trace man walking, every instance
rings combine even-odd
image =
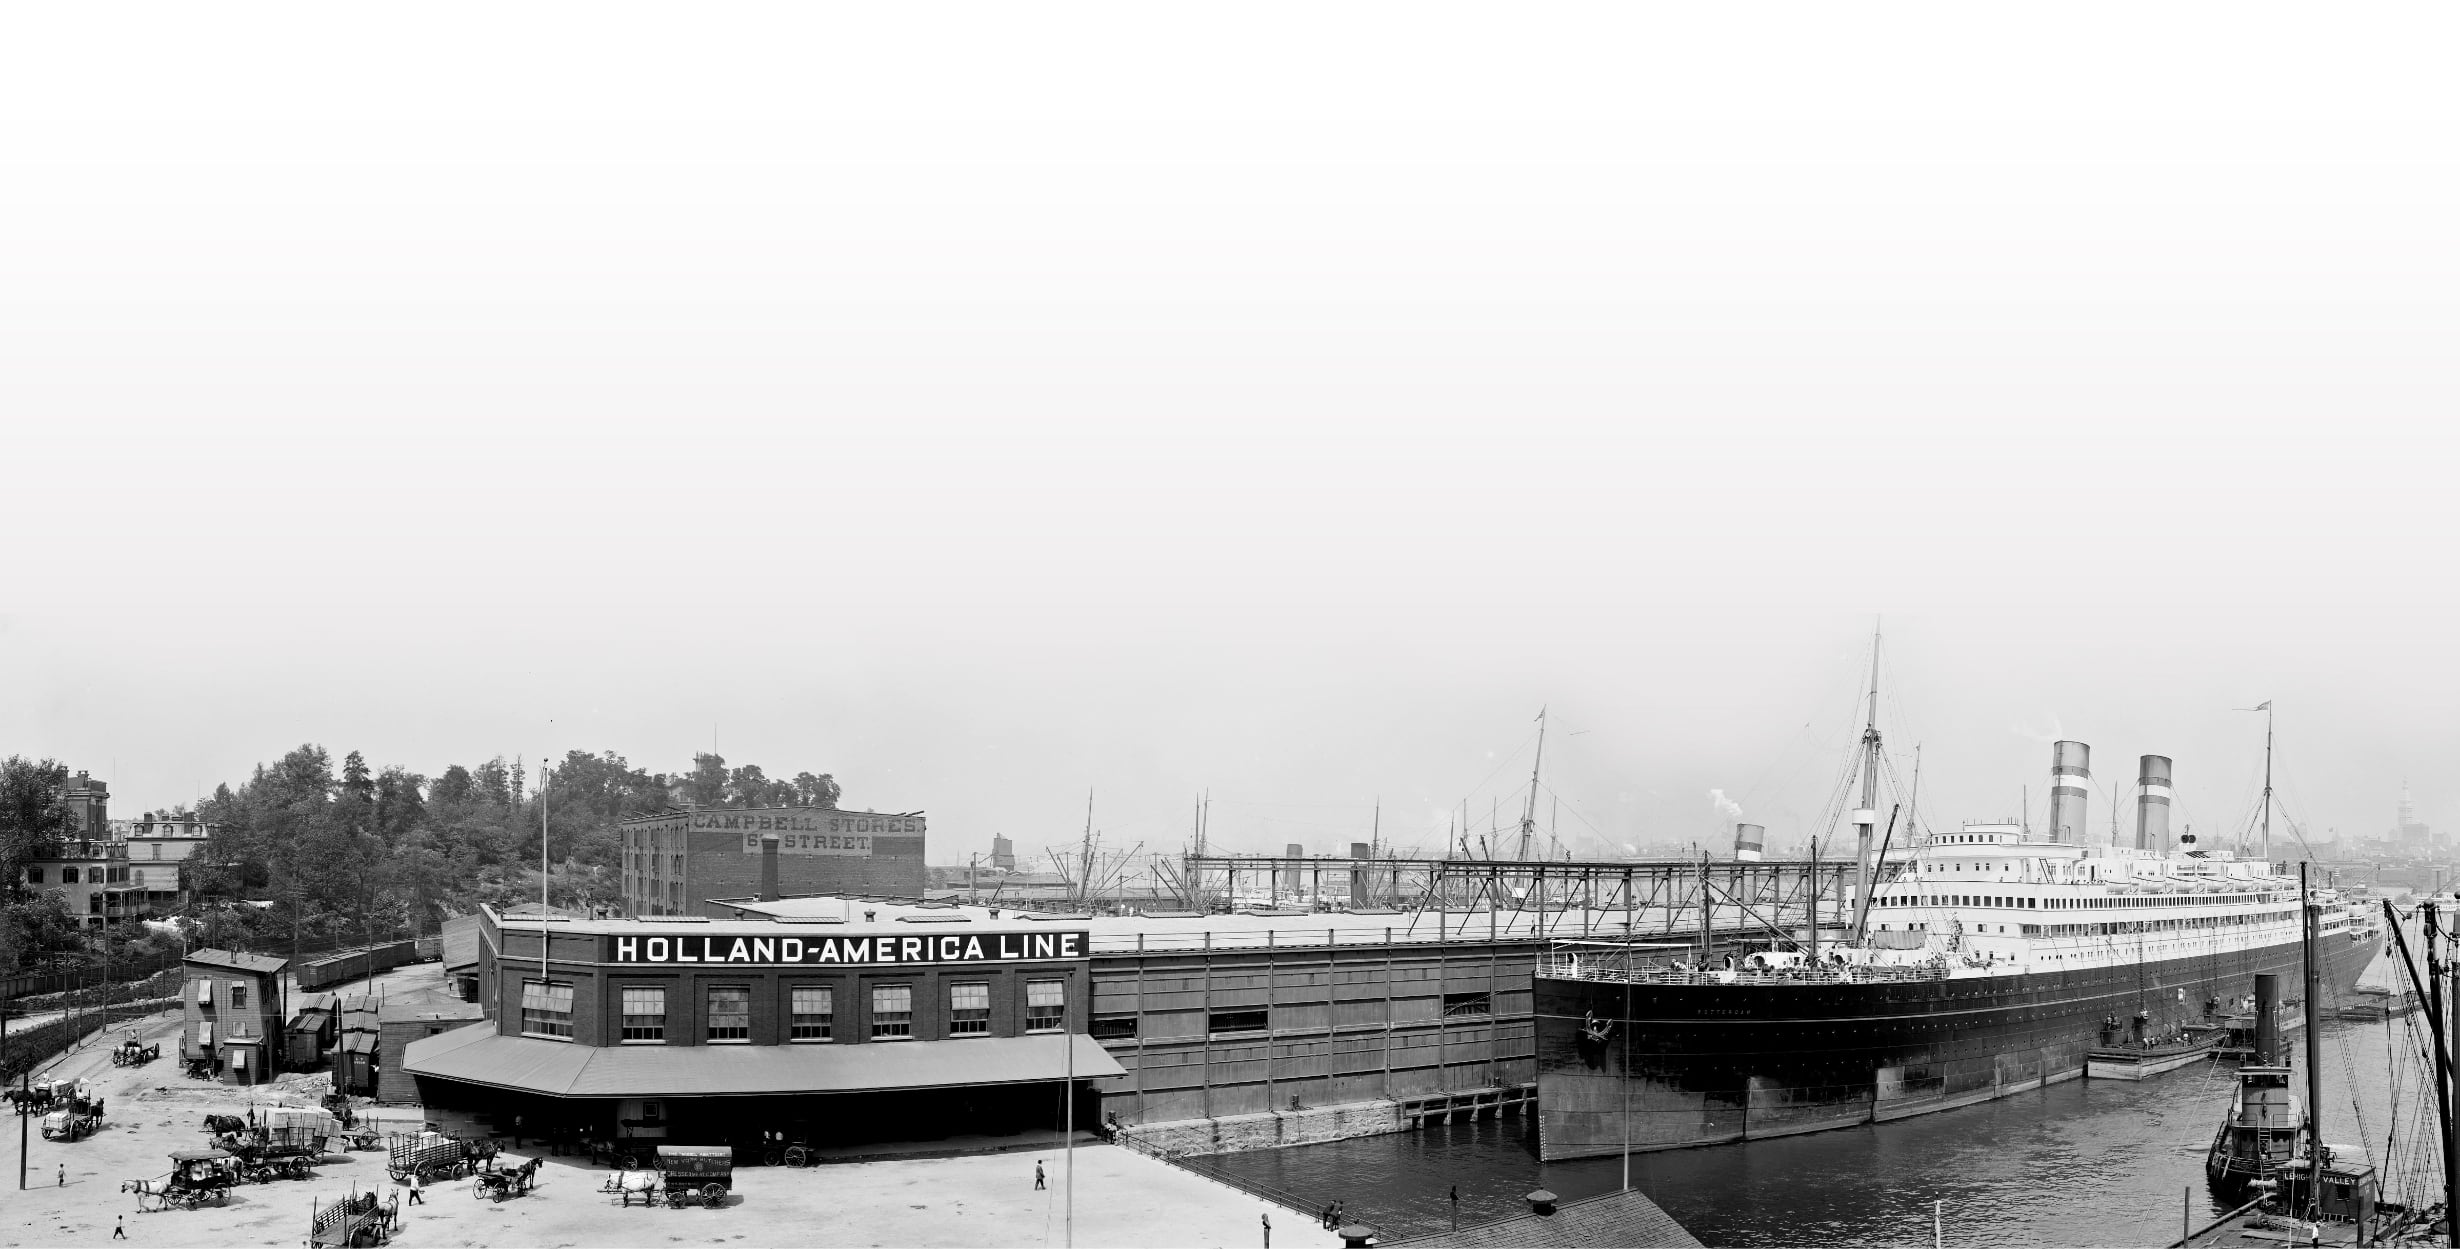
[[[113,1236],[113,1240],[126,1240],[124,1225],[124,1216],[120,1216],[115,1225]]]
[[[65,1186],[65,1167],[64,1163],[59,1166],[57,1186]]]
[[[410,1177],[408,1182],[409,1204],[416,1205],[423,1205],[423,1178],[415,1172]]]
[[[1038,1159],[1035,1166],[1034,1183],[1034,1188],[1037,1192],[1046,1190],[1046,1180],[1042,1162]]]

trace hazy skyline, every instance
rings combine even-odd
[[[2423,821],[2460,833],[2452,439],[2460,90],[2436,59],[2455,19],[2429,8],[2302,24],[2245,12],[2082,7],[2034,22],[1947,7],[1711,13],[1565,8],[1493,22],[1461,10],[1243,8],[1235,21],[1123,8],[894,12],[743,9],[673,25],[631,9],[443,10],[415,25],[328,14],[29,11],[0,52],[9,193],[0,197],[1,747],[112,777],[116,815],[188,801],[307,740],[413,769],[588,748],[670,772],[713,745],[732,762],[834,772],[850,805],[932,812],[932,859],[1073,836],[1090,786],[1111,845],[1175,846],[1208,788],[1216,843],[1243,851],[1363,840],[1378,801],[1390,836],[1434,848],[1448,813],[1521,785],[1532,718],[1551,706],[1548,776],[1571,828],[1619,842],[1721,838],[1716,788],[1790,845],[1843,764],[1873,621],[1885,627],[1890,745],[1923,744],[1923,808],[1936,825],[2040,809],[2052,735],[2088,741],[2103,790],[2124,790],[2142,752],[2174,756],[2184,822],[2226,833],[2251,810],[2271,698],[2289,804],[2313,829],[2380,835],[2407,779]]]

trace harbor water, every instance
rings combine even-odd
[[[1629,1181],[1709,1245],[1929,1245],[1936,1201],[1944,1243],[1958,1245],[2162,1245],[2178,1238],[2187,1217],[2200,1225],[2228,1209],[2206,1188],[2202,1161],[2234,1091],[2235,1063],[2208,1061],[2141,1082],[2080,1079],[1958,1110],[1792,1138],[1631,1155]],[[1340,1199],[1349,1215],[1398,1236],[1441,1230],[1451,1222],[1455,1187],[1462,1226],[1526,1211],[1521,1195],[1540,1186],[1568,1199],[1614,1190],[1624,1181],[1621,1156],[1543,1164],[1536,1159],[1534,1117],[1434,1127],[1423,1131],[1199,1160],[1227,1179],[1289,1195],[1315,1208]],[[2325,1020],[2321,1038],[2325,1140],[2359,1146],[2384,1171],[2386,1198],[2434,1200],[2441,1176],[2432,1106],[2418,1092],[2426,1020],[2418,1014],[2381,1022]],[[2302,1045],[2292,1045],[2301,1097],[2305,1089]]]

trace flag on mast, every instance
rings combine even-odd
[[[2272,705],[2271,701],[2267,700],[2251,710],[2260,711],[2267,711],[2271,709]]]

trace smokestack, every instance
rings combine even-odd
[[[1350,871],[1350,902],[1353,907],[1364,907],[1368,904],[1371,893],[1371,871],[1355,868]],[[1372,843],[1354,842],[1350,844],[1352,860],[1357,861],[1370,861],[1372,857]]]
[[[1734,859],[1738,862],[1762,862],[1764,843],[1764,826],[1747,823],[1736,823],[1735,831]]]
[[[2083,844],[2086,825],[2086,807],[2090,775],[2088,746],[2082,742],[2062,741],[2054,743],[2053,769],[2049,821],[2049,836],[2051,841],[2068,844]]]
[[[760,901],[776,901],[781,897],[780,878],[780,838],[773,834],[761,836]]]
[[[2278,975],[2271,973],[2259,973],[2254,976],[2256,1023],[2256,1064],[2266,1066],[2279,1065],[2278,1008]]]
[[[1283,888],[1295,895],[1299,894],[1304,887],[1304,876],[1301,868],[1294,865],[1286,868],[1283,873]],[[1305,857],[1305,847],[1299,843],[1286,843],[1285,848],[1285,857],[1289,859],[1297,859]]]
[[[2169,820],[2171,805],[2172,760],[2165,756],[2147,755],[2140,758],[2139,775],[2138,819],[2135,845],[2140,850],[2162,852],[2169,850]]]

